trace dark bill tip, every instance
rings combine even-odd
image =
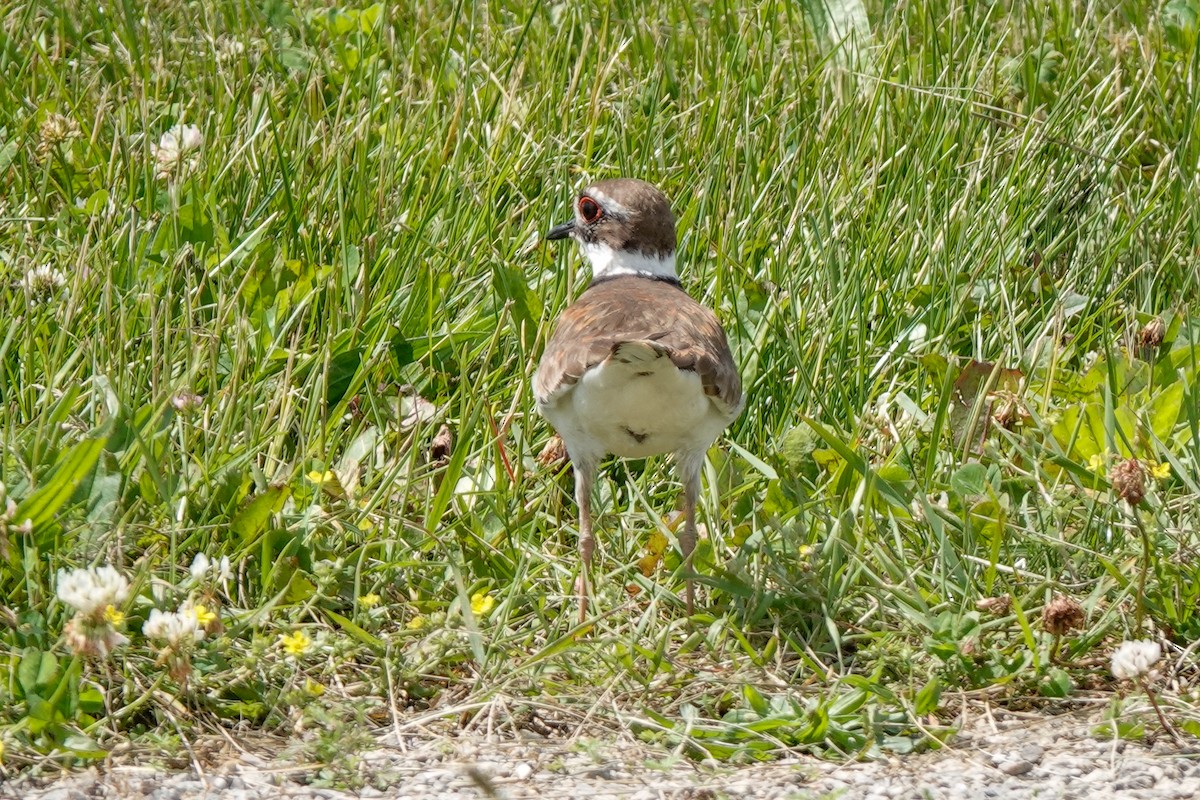
[[[574,220],[552,227],[546,235],[546,240],[558,240],[568,238],[572,233],[574,229]]]

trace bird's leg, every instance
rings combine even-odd
[[[579,618],[581,623],[586,620],[588,597],[588,578],[591,568],[594,543],[591,514],[591,495],[596,470],[591,464],[576,461],[575,466],[575,493],[579,514],[579,540],[578,545],[582,569],[576,582],[576,591],[579,610]]]
[[[700,462],[696,464],[694,459],[681,458],[679,462],[680,474],[683,484],[684,512],[684,526],[678,537],[683,559],[685,579],[685,599],[687,612],[690,617],[694,610],[693,561],[693,554],[697,538],[696,509],[700,488]]]

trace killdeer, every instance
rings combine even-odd
[[[580,577],[576,584],[581,619],[586,617],[589,575],[594,547],[590,501],[598,464],[609,454],[633,458],[673,453],[683,488],[685,524],[678,538],[684,561],[687,611],[693,613],[692,556],[697,534],[695,518],[705,451],[743,409],[741,381],[724,332],[714,314],[683,291],[675,269],[676,229],[669,201],[659,189],[641,180],[624,178],[596,182],[581,192],[574,205],[574,219],[549,230],[547,240],[574,238],[591,265],[593,278],[588,288],[559,318],[532,381],[537,407],[562,438],[574,467],[579,520]]]

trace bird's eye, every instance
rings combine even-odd
[[[585,222],[592,223],[599,219],[602,213],[599,205],[590,197],[584,196],[579,201],[578,206],[580,215]]]

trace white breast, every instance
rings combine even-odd
[[[584,374],[576,385],[539,410],[558,431],[575,457],[584,457],[598,460],[607,454],[636,458],[671,452],[704,453],[730,421],[705,394],[699,377],[695,372],[680,370],[665,355],[653,359],[627,362],[611,358]]]

